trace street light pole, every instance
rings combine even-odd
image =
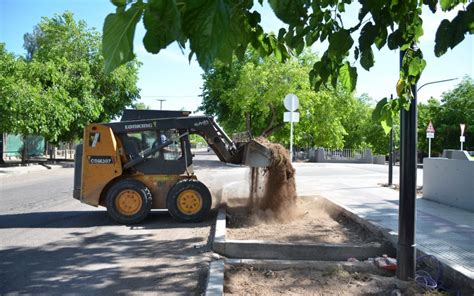
[[[416,260],[415,227],[416,203],[417,156],[417,89],[415,84],[412,89],[413,98],[410,103],[410,107],[408,111],[401,107],[400,114],[400,149],[401,153],[400,166],[400,182],[399,205],[399,229],[398,234],[397,257],[398,264],[397,273],[397,278],[404,281],[410,280],[414,280],[415,276]],[[406,51],[400,51],[400,68],[402,67],[403,59]]]
[[[391,186],[393,182],[393,127],[394,129],[393,125],[392,128],[390,130],[389,149],[389,167],[388,182],[388,186]],[[393,95],[391,95],[390,100],[393,100]]]
[[[162,105],[163,101],[167,101],[164,99],[155,99],[160,102],[160,110],[162,110]]]
[[[429,82],[422,85],[417,89],[417,92],[419,92],[424,86],[434,84],[445,82],[456,80],[459,78],[449,78],[451,79],[447,79],[435,81]]]

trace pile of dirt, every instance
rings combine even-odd
[[[250,185],[250,192],[249,207],[252,212],[265,220],[275,220],[283,222],[291,221],[294,217],[294,213],[296,206],[297,194],[296,196],[295,170],[292,165],[288,151],[282,145],[269,142],[267,139],[260,137],[255,140],[270,150],[272,155],[272,160],[271,165],[263,170],[262,174],[258,168],[251,168]],[[264,177],[264,188],[263,195],[259,197],[258,190],[259,182],[262,176]]]

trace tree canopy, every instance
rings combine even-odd
[[[134,60],[118,68],[108,75],[103,73],[104,59],[101,54],[101,35],[93,29],[89,29],[84,21],[75,21],[72,13],[66,12],[51,18],[43,18],[33,31],[24,35],[24,46],[27,51],[26,58],[14,56],[6,51],[4,44],[0,45],[0,121],[0,130],[10,133],[28,135],[42,135],[50,142],[67,141],[81,135],[84,126],[91,122],[108,121],[116,116],[127,106],[131,105],[139,97],[139,90],[136,85],[139,64]]]
[[[387,144],[381,148],[376,137],[381,135],[382,139],[388,139],[380,126],[371,120],[371,99],[365,96],[359,99],[339,85],[336,89],[330,88],[316,92],[312,89],[306,74],[318,57],[308,51],[297,57],[292,57],[282,64],[274,57],[260,58],[254,51],[248,51],[243,61],[234,59],[231,65],[217,63],[203,74],[204,83],[202,104],[199,109],[209,115],[217,116],[221,125],[229,132],[238,132],[249,130],[253,136],[269,136],[272,141],[288,144],[289,124],[283,124],[283,98],[289,93],[294,93],[299,97],[300,105],[298,111],[300,115],[300,120],[295,126],[295,144],[300,147],[308,147],[321,146],[333,148],[352,148],[371,147],[379,153],[387,151]]]
[[[396,89],[400,99],[392,101],[384,100],[376,111],[380,113],[378,117],[387,125],[391,125],[394,112],[402,107],[408,108],[412,98],[411,89],[417,82],[426,64],[421,51],[411,49],[423,34],[422,7],[426,6],[434,13],[439,7],[443,11],[451,11],[460,4],[465,5],[452,20],[443,19],[437,29],[434,49],[435,55],[440,56],[463,41],[465,34],[474,34],[474,3],[467,0],[410,0],[406,1],[390,0],[358,0],[359,10],[358,18],[348,23],[343,22],[347,7],[357,2],[352,0],[267,0],[275,14],[285,25],[276,34],[264,32],[261,24],[261,15],[254,9],[254,0],[242,0],[238,1],[222,0],[191,1],[187,0],[111,0],[117,7],[116,12],[108,15],[105,20],[103,40],[104,44],[105,70],[109,72],[119,65],[133,59],[133,39],[137,23],[143,18],[146,31],[143,43],[147,51],[155,54],[175,41],[182,47],[190,46],[190,59],[195,55],[200,65],[205,69],[209,69],[215,60],[230,64],[234,55],[242,59],[245,55],[246,50],[250,45],[262,56],[274,55],[278,61],[286,61],[292,52],[299,54],[305,48],[317,42],[328,42],[328,47],[309,72],[311,83],[317,89],[323,85],[331,85],[335,88],[339,82],[350,91],[355,90],[357,78],[357,69],[348,59],[351,52],[365,70],[369,70],[375,63],[374,47],[379,49],[384,48],[406,50]],[[257,0],[261,6],[263,0]]]

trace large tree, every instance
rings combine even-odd
[[[360,147],[364,143],[346,140],[358,129],[353,127],[362,125],[361,121],[365,118],[360,115],[361,111],[370,121],[370,109],[366,104],[362,104],[343,88],[339,86],[335,89],[328,89],[315,92],[311,87],[306,75],[317,57],[308,51],[298,57],[291,57],[284,65],[273,57],[260,58],[254,51],[248,51],[244,59],[240,61],[235,59],[231,65],[219,63],[204,73],[203,100],[200,110],[207,114],[217,116],[226,131],[233,132],[249,130],[253,136],[269,136],[273,141],[288,144],[289,124],[284,124],[283,119],[284,108],[282,99],[289,93],[294,93],[299,97],[300,103],[299,111],[301,120],[295,125],[295,145],[302,147],[309,147],[320,146],[336,148],[348,147],[353,148]]]
[[[101,35],[93,29],[89,29],[84,21],[75,21],[71,12],[66,12],[51,18],[43,18],[33,31],[24,36],[24,46],[27,51],[26,58],[16,57],[6,52],[2,44],[0,51],[0,69],[3,79],[0,105],[1,113],[0,126],[3,132],[27,135],[34,134],[43,136],[49,141],[53,142],[70,140],[82,134],[83,127],[90,122],[108,121],[118,115],[126,106],[130,106],[139,97],[139,90],[136,85],[139,64],[134,60],[118,68],[108,75],[103,72],[104,60],[101,54]]]

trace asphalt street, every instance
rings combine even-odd
[[[36,171],[26,174],[0,177],[0,294],[65,294],[69,293],[93,295],[116,294],[161,294],[165,293],[188,294],[198,294],[203,291],[207,275],[211,227],[214,221],[214,213],[206,221],[196,224],[182,224],[174,222],[166,212],[154,212],[142,224],[135,226],[116,225],[107,215],[104,209],[84,205],[72,198],[73,168],[52,170]]]
[[[96,208],[83,204],[72,198],[73,168],[63,168],[51,170],[34,171],[28,174],[0,176],[0,294],[14,293],[18,294],[64,294],[69,293],[95,295],[102,294],[199,294],[203,292],[211,255],[210,248],[215,212],[214,210],[206,221],[196,224],[182,224],[174,222],[167,212],[155,211],[141,224],[134,226],[117,225],[108,217],[104,208]],[[387,182],[387,165],[295,163],[298,196],[324,194],[336,191],[344,192],[351,191],[355,181],[360,191],[361,187],[373,188]],[[248,196],[249,168],[221,163],[213,153],[197,153],[194,164],[194,170],[199,179],[210,188],[215,206],[229,198]],[[398,182],[398,167],[394,172],[394,182]]]

